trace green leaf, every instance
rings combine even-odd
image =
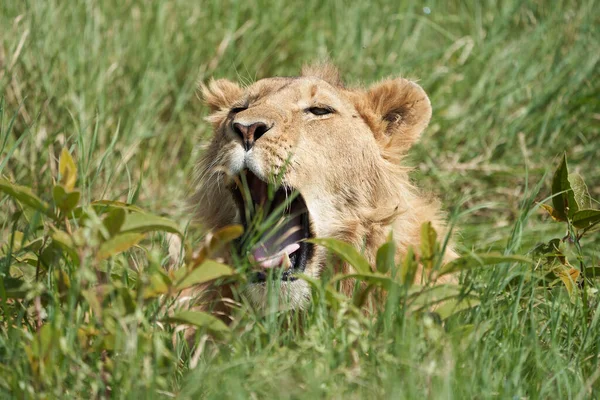
[[[184,236],[176,223],[166,218],[147,213],[129,213],[125,218],[125,220],[121,228],[121,232],[135,232],[144,233],[154,231],[161,231],[175,233]]]
[[[545,243],[540,243],[535,246],[530,252],[534,257],[541,258],[543,257],[545,260],[545,264],[549,266],[553,266],[556,260],[562,264],[566,264],[567,262],[566,257],[563,250],[565,246],[560,238],[554,238]]]
[[[453,298],[442,302],[439,306],[436,307],[434,311],[439,315],[442,320],[445,320],[454,315],[462,311],[473,308],[477,306],[481,303],[480,300],[475,297],[469,297],[471,296],[460,299],[458,298]]]
[[[576,173],[571,173],[568,177],[570,184],[574,194],[574,199],[577,205],[579,210],[584,209],[588,209],[592,208],[592,203],[590,194],[583,178],[580,174]]]
[[[69,152],[66,148],[63,148],[60,156],[59,163],[60,184],[64,187],[68,193],[74,189],[77,177],[77,168],[74,161]]]
[[[423,265],[426,269],[432,269],[434,265],[434,259],[438,253],[437,236],[436,232],[432,226],[431,222],[427,221],[421,225],[421,257]]]
[[[419,264],[417,260],[412,247],[409,247],[407,253],[402,261],[400,272],[398,278],[400,283],[412,285],[416,276],[416,272],[419,266]]]
[[[600,278],[600,266],[596,266],[594,267],[588,267],[583,271],[585,271],[584,276],[589,279],[596,279]]]
[[[42,361],[48,354],[52,349],[53,345],[56,340],[56,333],[51,324],[45,323],[40,329],[37,333],[37,338],[32,343],[32,349],[35,355]]]
[[[589,227],[600,222],[600,210],[588,209],[584,209],[586,210],[581,210],[575,213],[572,220],[573,226],[579,229],[584,229]]]
[[[167,275],[161,271],[158,271],[150,276],[150,283],[148,287],[144,288],[143,295],[144,299],[153,298],[168,293],[171,286],[172,282],[168,275]]]
[[[23,246],[22,246],[24,238],[24,236],[23,232],[18,231],[14,230],[11,238],[9,238],[8,242],[3,245],[2,254],[4,254],[7,252],[11,242],[12,240],[12,251],[13,253],[19,251]]]
[[[4,277],[0,276],[0,302],[4,301],[8,298],[24,298],[27,293],[26,285],[24,281],[20,279],[13,278],[8,276]]]
[[[53,215],[50,208],[48,204],[37,197],[32,191],[29,187],[22,186],[13,184],[8,181],[4,179],[0,179],[0,190],[17,200],[26,205],[43,213],[48,216],[52,217]]]
[[[124,209],[127,211],[143,213],[145,211],[139,207],[132,204],[127,203],[118,201],[104,200],[91,201],[91,205],[97,213],[109,212],[115,209],[120,208]]]
[[[19,263],[29,264],[30,265],[35,267],[37,265],[38,259],[37,255],[34,253],[29,252],[21,256],[14,256],[13,254],[13,258]]]
[[[43,237],[39,237],[35,239],[34,239],[23,245],[23,249],[26,249],[35,252],[39,251],[44,243],[44,239]]]
[[[126,213],[125,209],[121,208],[113,208],[103,220],[103,224],[109,233],[111,237],[119,233],[125,221]]]
[[[209,253],[213,254],[227,244],[241,236],[243,234],[244,230],[242,225],[230,225],[222,228],[212,233],[212,236],[209,242]]]
[[[61,295],[66,293],[67,291],[71,286],[71,281],[69,276],[66,271],[57,269],[55,269],[53,274],[55,279],[55,281]]]
[[[86,300],[93,313],[97,315],[102,315],[102,310],[101,301],[98,296],[97,287],[92,288],[94,289],[82,290],[80,293],[82,297]]]
[[[123,209],[123,210],[135,213],[144,213],[144,210],[134,205],[122,202],[116,201],[106,200],[92,201],[89,206],[91,206],[94,212],[99,215],[110,212],[116,209]],[[79,218],[86,214],[86,207],[76,207],[73,211],[74,218]]]
[[[358,273],[365,274],[371,273],[371,268],[368,261],[350,244],[333,238],[315,238],[308,240],[308,242],[323,246],[337,255],[344,261],[351,265]]]
[[[176,284],[176,290],[182,290],[197,284],[208,282],[218,278],[233,275],[234,271],[232,268],[224,264],[211,260],[206,260],[197,268],[191,271],[182,268],[178,271],[188,271],[178,281]]]
[[[132,291],[126,287],[116,288],[115,293],[120,297],[121,303],[124,307],[125,314],[128,315],[134,313],[137,307]]]
[[[566,154],[563,154],[562,160],[553,177],[552,186],[552,196],[553,194],[552,202],[557,215],[562,221],[566,221],[568,217],[572,216],[578,209],[574,194],[569,181],[569,175],[567,163]]]
[[[56,185],[53,189],[53,197],[56,207],[60,209],[63,214],[69,214],[77,205],[80,199],[80,191],[66,191],[64,187],[60,185]]]
[[[11,250],[11,255],[17,262],[30,264],[35,266],[37,263],[37,253],[44,243],[44,238],[36,238],[30,241],[26,241],[23,233],[19,231],[13,231],[12,235],[7,242],[0,246],[0,256],[8,255],[9,250]],[[12,250],[10,247],[12,241]]]
[[[61,249],[67,252],[67,253],[71,259],[76,265],[80,265],[81,260],[80,259],[74,243],[71,237],[65,231],[57,230],[52,233],[52,239],[54,243],[58,244]]]
[[[229,327],[219,319],[205,312],[191,311],[185,310],[187,311],[179,311],[172,316],[167,318],[167,322],[192,325],[200,328],[204,328],[213,333],[220,335],[228,335],[230,331]]]
[[[145,233],[129,232],[119,234],[102,243],[96,255],[96,259],[102,260],[115,255],[124,251],[130,248],[138,243],[145,237]]]
[[[572,297],[575,290],[578,286],[576,284],[578,280],[580,275],[580,271],[572,267],[562,266],[557,268],[553,271],[560,279],[563,283],[570,297]]]
[[[379,248],[376,255],[376,266],[377,270],[381,273],[386,273],[395,266],[396,247],[394,241],[388,241]]]
[[[531,259],[522,256],[514,255],[503,255],[499,253],[488,253],[486,254],[470,254],[451,261],[443,266],[440,271],[440,276],[446,274],[475,268],[483,266],[495,265],[502,263],[513,263],[517,262],[520,263],[535,264]]]
[[[205,243],[200,250],[194,254],[188,264],[188,268],[193,269],[202,264],[206,260],[221,249],[226,245],[243,234],[243,227],[240,225],[228,225],[214,232],[210,232],[205,239]]]
[[[441,284],[423,289],[418,287],[411,290],[408,297],[411,305],[420,308],[429,307],[451,298],[454,298],[459,295],[461,291],[459,286],[448,284]]]
[[[390,290],[392,286],[396,284],[389,276],[377,273],[357,273],[353,274],[339,274],[335,276],[331,279],[331,283],[349,279],[353,279],[367,283],[374,286],[383,288],[387,290]]]
[[[376,288],[376,286],[372,284],[368,284],[367,286],[363,288],[359,288],[358,292],[353,296],[353,304],[359,309],[363,307],[369,298],[369,294]]]
[[[562,218],[561,214],[556,211],[552,206],[545,204],[540,204],[540,205],[551,217],[554,221],[564,221]]]
[[[116,208],[122,208],[128,211],[134,212],[138,212],[143,213],[144,211],[143,209],[135,205],[119,201],[107,200],[96,200],[98,201],[93,201],[90,205],[94,207],[95,211],[100,212],[105,211],[110,211]]]

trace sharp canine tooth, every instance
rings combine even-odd
[[[278,253],[272,256],[256,259],[255,261],[264,268],[271,268],[281,266],[286,269],[291,267],[291,263],[289,255],[299,249],[300,245],[298,243],[294,243],[287,246],[282,250]]]
[[[292,266],[290,258],[288,253],[285,253],[283,256],[282,260],[282,264],[281,264],[283,269],[288,269]]]

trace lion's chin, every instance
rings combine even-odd
[[[244,289],[243,293],[254,308],[265,311],[272,310],[302,310],[308,306],[311,296],[311,292],[310,287],[307,282],[301,279],[291,281],[270,281],[259,283],[251,283]]]

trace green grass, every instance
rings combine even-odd
[[[460,253],[497,251],[529,256],[535,244],[565,235],[566,225],[552,222],[535,204],[551,195],[551,174],[565,150],[572,170],[584,175],[593,198],[600,198],[600,9],[595,1],[402,2],[270,1],[15,1],[0,2],[0,175],[50,201],[61,149],[66,146],[76,158],[81,205],[100,198],[128,202],[172,220],[185,230],[191,217],[182,208],[189,193],[194,160],[211,133],[204,119],[207,111],[196,97],[196,81],[216,76],[246,82],[274,75],[296,75],[304,63],[327,56],[339,66],[349,84],[369,83],[391,74],[417,78],[430,96],[434,110],[432,122],[407,162],[416,167],[413,179],[441,196],[459,234]],[[137,298],[135,290],[167,262],[163,234],[150,234],[138,247],[102,262],[93,259],[100,219],[84,222],[81,267],[64,257],[55,257],[40,270],[22,259],[15,246],[14,231],[24,232],[26,238],[45,237],[53,233],[48,222],[4,195],[0,199],[0,278],[0,397],[81,398],[112,396],[119,398],[318,398],[597,398],[600,394],[600,281],[591,278],[571,298],[561,283],[544,286],[528,264],[507,263],[462,273],[462,291],[479,297],[480,305],[449,317],[440,324],[431,314],[405,313],[406,297],[392,296],[385,313],[363,316],[346,303],[334,306],[322,295],[300,319],[279,314],[262,318],[249,312],[234,324],[231,337],[214,342],[199,334],[197,345],[190,349],[162,320],[165,311],[159,300]],[[568,259],[576,268],[598,268],[600,257],[598,233],[590,233]],[[15,300],[4,300],[10,276],[27,280],[27,292]],[[190,229],[190,241],[198,247],[201,231]]]

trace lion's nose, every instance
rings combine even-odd
[[[271,128],[262,122],[256,122],[247,125],[240,123],[233,123],[232,127],[235,133],[240,136],[243,142],[245,150],[248,151],[251,149],[255,142]]]

